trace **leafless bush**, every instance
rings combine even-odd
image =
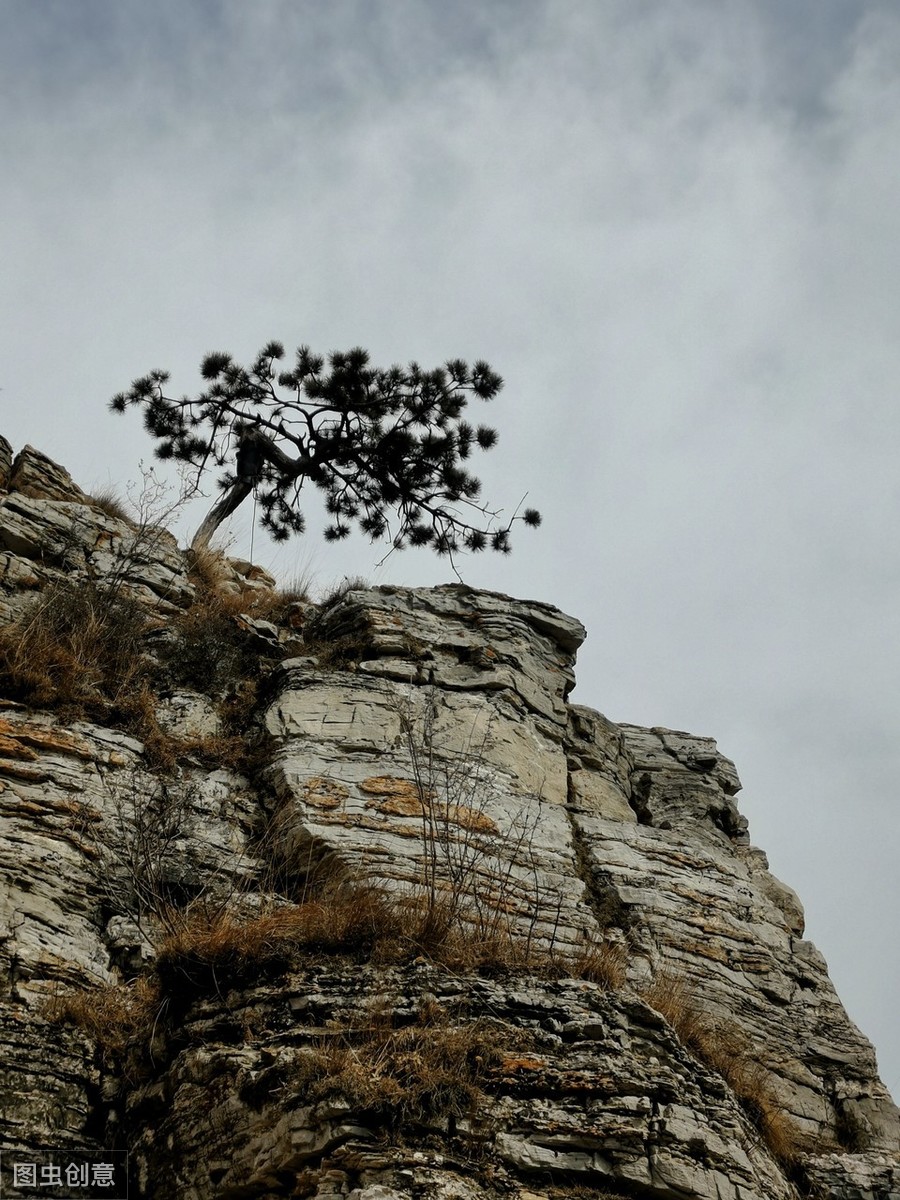
[[[239,594],[202,591],[198,594],[190,608],[176,615],[168,625],[169,637],[159,651],[160,662],[175,683],[192,687],[212,695],[221,694],[258,672],[260,657],[235,619],[240,614],[248,611],[248,601]]]
[[[176,935],[184,927],[186,910],[202,904],[207,921],[228,910],[243,887],[243,857],[239,854],[213,867],[197,862],[190,849],[193,814],[202,801],[196,786],[187,780],[166,779],[134,771],[120,772],[106,782],[106,800],[101,819],[93,812],[85,812],[81,830],[93,866],[95,889],[105,913],[126,918],[134,924],[148,946],[157,947],[163,937]]]
[[[193,878],[186,890],[184,884],[189,875],[180,845],[186,833],[190,810],[196,798],[191,788],[182,784],[133,772],[124,772],[107,783],[107,802],[102,820],[84,824],[92,849],[96,888],[106,911],[131,920],[149,944],[158,940],[160,929],[172,928],[179,907],[195,895],[199,885]]]
[[[471,927],[473,935],[487,943],[516,943],[527,961],[537,949],[553,954],[561,913],[561,895],[543,884],[536,844],[540,797],[530,807],[526,800],[503,831],[487,811],[493,783],[486,752],[491,734],[490,720],[478,737],[474,726],[465,745],[456,752],[440,746],[436,730],[438,707],[433,695],[428,698],[423,718],[417,722],[409,705],[399,704],[397,709],[406,742],[419,809],[423,863],[422,889],[436,918]],[[538,936],[540,920],[552,923],[550,934]]]

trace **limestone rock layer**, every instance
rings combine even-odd
[[[481,1200],[613,1195],[671,1200],[899,1200],[900,1115],[878,1076],[873,1048],[843,1010],[792,889],[773,877],[738,808],[739,776],[712,738],[618,723],[569,699],[583,626],[552,606],[455,585],[426,589],[352,587],[321,603],[276,595],[273,582],[248,564],[221,560],[212,581],[163,529],[98,506],[59,467],[29,448],[16,456],[0,438],[0,979],[0,1146],[15,1154],[48,1149],[129,1149],[137,1198],[287,1197]],[[14,651],[44,597],[74,586],[140,614],[134,698],[112,697],[104,676],[67,699],[49,666],[36,684]],[[341,943],[323,897],[382,912],[441,915],[476,952],[470,962],[396,950],[365,932]],[[283,931],[316,914],[332,927],[293,948]]]

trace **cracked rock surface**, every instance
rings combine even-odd
[[[135,731],[0,695],[0,1145],[9,1150],[129,1148],[138,1200],[310,1197],[326,1200],[553,1200],[570,1195],[695,1200],[900,1200],[900,1115],[878,1076],[873,1048],[845,1013],[819,951],[804,937],[804,912],[795,892],[772,875],[738,808],[739,775],[712,738],[618,723],[569,699],[583,626],[551,606],[457,585],[428,589],[352,588],[324,606],[301,601],[262,617],[252,606],[273,584],[251,564],[231,562],[224,589],[248,603],[232,622],[258,666],[230,689],[202,692],[160,671],[154,683],[159,728],[174,748],[167,768]],[[498,932],[535,952],[530,966],[451,970],[423,956],[399,963],[322,952],[230,976],[188,971],[124,1053],[52,1011],[59,998],[85,991],[98,998],[152,974],[161,944],[191,905],[253,916],[286,905],[285,882],[312,895],[323,872],[404,899],[426,886],[452,901],[476,930]],[[28,447],[18,454],[0,437],[0,625],[10,625],[59,579],[120,580],[156,620],[148,656],[199,594],[188,559],[169,534],[147,532],[96,507],[60,467]],[[475,1082],[462,1098],[407,1105],[408,1086],[391,1057],[407,1035],[421,1056],[446,1044]],[[570,964],[592,947],[613,948],[623,969],[615,984],[537,968],[542,956]],[[237,761],[224,750],[238,700],[252,687],[241,733],[253,751]],[[664,991],[689,997],[703,1036],[693,1035],[665,1003]],[[763,1131],[775,1113],[793,1133],[790,1155]],[[744,1075],[708,1050],[713,1030]]]

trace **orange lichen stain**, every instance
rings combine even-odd
[[[49,772],[36,768],[30,768],[8,760],[0,761],[0,770],[8,777],[17,778],[30,783],[46,783],[50,778]]]
[[[362,781],[359,785],[360,790],[366,793],[384,796],[403,795],[414,795],[418,797],[419,792],[418,785],[411,780],[404,778],[386,775],[370,777]]]
[[[501,1069],[505,1072],[524,1071],[536,1071],[543,1070],[546,1066],[545,1061],[532,1056],[504,1056]]]
[[[0,757],[5,758],[22,759],[30,761],[36,760],[38,756],[36,751],[22,744],[16,739],[0,733]]]
[[[435,801],[433,792],[424,792],[415,781],[392,776],[378,776],[368,778],[359,784],[360,790],[373,798],[368,803],[384,814],[413,817],[428,816],[429,820],[439,823],[451,824],[470,831],[488,833],[498,832],[495,822],[482,811],[466,805]]]
[[[468,830],[487,833],[498,833],[498,828],[495,822],[482,811],[465,805],[441,805],[441,818]]]
[[[723,963],[728,963],[729,959],[728,953],[721,947],[709,943],[689,942],[684,945],[683,949],[687,952],[702,958]]]
[[[89,761],[96,756],[88,742],[67,730],[52,726],[13,722],[0,715],[0,755],[31,761],[37,759],[40,751],[66,753]]]
[[[321,809],[333,809],[339,807],[348,795],[348,789],[338,782],[322,777],[310,777],[304,786],[304,800],[312,806]]]
[[[370,804],[385,814],[403,816],[421,816],[424,810],[419,786],[412,780],[391,776],[378,776],[367,778],[359,784],[359,790],[372,797]]]
[[[416,817],[423,816],[424,808],[417,796],[391,796],[375,803],[380,812],[389,815]]]

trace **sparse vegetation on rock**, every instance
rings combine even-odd
[[[287,594],[250,563],[182,552],[168,536],[102,510],[36,450],[12,459],[1,447],[0,618],[0,1024],[4,1040],[2,1138],[16,1152],[47,1146],[130,1149],[136,1200],[305,1197],[389,1200],[652,1196],[654,1200],[882,1200],[898,1190],[898,1112],[877,1076],[873,1049],[845,1015],[820,955],[803,936],[802,906],[750,844],[734,767],[709,738],[615,723],[568,699],[582,626],[550,606],[456,585],[427,589],[345,587],[322,603]]]

